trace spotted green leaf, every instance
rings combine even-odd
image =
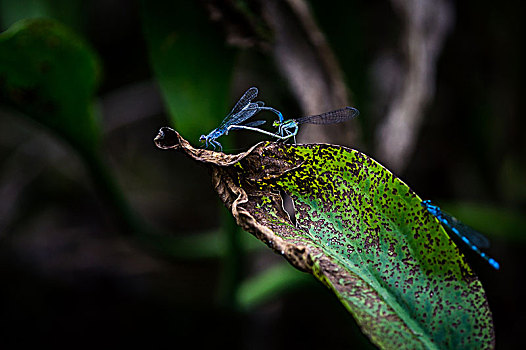
[[[375,161],[359,152],[335,146],[312,145],[303,147],[284,147],[290,157],[302,164],[275,179],[274,185],[290,195],[295,205],[297,223],[295,227],[287,226],[287,230],[277,229],[285,223],[268,215],[269,221],[277,225],[275,231],[284,238],[307,246],[315,256],[313,269],[318,278],[333,290],[375,343],[387,348],[490,348],[493,343],[492,318],[482,286],[465,262],[455,246],[434,218],[421,207],[419,197],[404,183]]]
[[[193,149],[172,129],[162,128],[156,140],[158,147],[181,149],[194,159],[211,166],[214,187],[239,224],[288,260],[299,269],[313,274],[333,291],[356,320],[365,334],[379,347],[389,349],[486,349],[494,347],[494,333],[491,312],[482,286],[454,244],[434,217],[421,207],[421,200],[408,186],[377,162],[360,152],[342,147],[324,144],[290,145],[279,143],[260,143],[245,153],[234,155]],[[283,193],[289,194],[294,204],[295,213],[292,219],[283,208]],[[313,322],[331,322],[331,320],[313,320]]]

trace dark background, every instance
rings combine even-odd
[[[3,31],[18,19],[35,16],[49,16],[69,26],[87,41],[100,57],[103,72],[95,103],[102,119],[104,154],[119,187],[140,219],[170,237],[191,238],[173,254],[160,253],[125,233],[111,207],[90,176],[76,151],[49,129],[8,108],[0,107],[0,343],[12,346],[46,344],[81,348],[96,345],[169,344],[172,348],[190,341],[194,347],[219,346],[262,348],[371,347],[336,297],[313,279],[299,277],[286,288],[244,311],[239,311],[231,294],[240,281],[283,261],[242,231],[236,231],[212,188],[207,171],[176,152],[157,150],[152,141],[160,126],[177,126],[177,119],[168,116],[150,59],[143,29],[143,4],[131,1],[0,1],[0,24]],[[351,2],[339,5],[310,0],[310,10],[340,66],[351,104],[361,110],[360,118],[351,126],[359,131],[351,146],[381,161],[423,198],[430,198],[488,236],[493,243],[489,252],[502,266],[498,272],[469,251],[464,253],[485,287],[494,319],[498,349],[516,348],[523,343],[521,333],[526,325],[524,299],[526,176],[526,145],[520,99],[524,94],[523,6],[521,2],[448,2],[450,26],[438,53],[431,96],[420,113],[422,121],[413,127],[414,143],[399,164],[379,152],[377,133],[403,83],[409,64],[403,53],[405,20],[392,1]],[[250,45],[226,45],[234,63],[226,106],[231,106],[251,82],[259,87],[265,100],[289,115],[307,111],[271,51],[248,34]],[[219,8],[230,2],[196,2],[202,18],[224,39],[240,28],[210,21],[210,3]],[[227,153],[234,153],[261,139],[246,133],[221,139]],[[224,244],[209,253],[193,246],[191,236],[216,237],[204,245]],[[241,236],[242,253],[225,243],[230,237],[226,230]],[[218,124],[228,110],[213,115]],[[196,133],[208,133],[196,123]]]

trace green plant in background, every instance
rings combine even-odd
[[[23,112],[26,115],[58,133],[60,137],[68,141],[73,147],[84,155],[99,152],[101,139],[100,124],[94,113],[93,101],[100,78],[100,67],[97,56],[85,42],[66,27],[53,20],[41,19],[30,19],[17,22],[0,36],[0,74],[2,78],[2,99]]]
[[[144,34],[149,48],[150,59],[156,79],[160,86],[171,122],[179,128],[192,142],[196,142],[204,130],[214,129],[227,113],[234,59],[234,50],[225,46],[223,38],[206,18],[194,2],[142,1],[142,14]]]
[[[94,98],[100,78],[100,67],[97,56],[83,40],[69,29],[56,21],[48,19],[28,19],[17,22],[8,30],[0,34],[0,85],[1,100],[21,112],[26,116],[54,131],[59,137],[67,142],[78,152],[99,189],[101,194],[106,197],[111,208],[117,212],[116,217],[128,233],[139,232],[143,229],[142,224],[133,213],[105,162],[101,143],[102,139],[100,123],[94,109]]]
[[[146,226],[130,206],[116,180],[107,165],[102,144],[101,122],[94,107],[94,99],[101,76],[101,69],[97,55],[86,42],[67,27],[52,19],[26,19],[16,23],[0,35],[0,97],[1,101],[52,131],[61,139],[67,142],[81,157],[102,196],[106,198],[109,208],[115,212],[114,216],[122,225],[123,233],[139,235],[143,241],[170,256],[188,256],[187,250],[181,251],[180,246],[194,245],[177,239],[174,240],[154,234],[151,228]],[[206,103],[197,103],[196,112],[206,116],[215,115],[214,119],[221,118],[214,109],[223,110],[216,105],[227,104],[227,99],[217,97],[227,94],[228,79],[218,79],[222,84],[221,88],[215,88],[216,94],[215,98],[203,97],[201,101],[210,101]],[[218,245],[214,236],[204,235],[209,242],[208,256],[230,256],[224,242]],[[194,134],[201,132],[202,127],[199,123],[205,118],[193,118],[192,110],[187,108],[180,119],[192,121],[188,130],[194,130]],[[196,237],[194,246],[201,246],[202,237]],[[163,74],[168,79],[174,79],[169,73]],[[168,97],[174,96],[178,93],[171,92]],[[196,256],[204,254],[194,250]],[[229,228],[221,231],[227,232],[233,227]],[[167,50],[173,52],[174,48]]]
[[[101,69],[97,55],[82,38],[57,21],[50,19],[28,19],[17,22],[0,36],[0,98],[2,102],[51,130],[61,139],[67,142],[80,156],[99,191],[113,212],[113,216],[122,226],[122,232],[140,238],[142,242],[167,256],[190,259],[215,257],[225,259],[224,279],[221,294],[224,302],[236,308],[240,279],[242,251],[255,249],[253,242],[242,239],[230,216],[223,216],[222,228],[210,234],[196,234],[189,238],[177,238],[155,234],[153,230],[145,224],[131,207],[107,165],[103,152],[100,120],[94,108],[94,99],[101,76]],[[196,45],[182,44],[166,46],[162,49],[152,47],[152,59],[169,106],[178,111],[174,116],[174,123],[186,130],[189,135],[199,135],[206,124],[213,125],[227,109],[230,68],[218,64],[219,60],[202,52],[191,52]],[[199,73],[182,64],[175,67],[168,62],[179,62],[179,58],[183,60],[200,61],[194,64]],[[172,86],[193,86],[192,94],[187,90],[181,95]],[[244,298],[252,301],[265,299],[265,296],[251,298],[251,288],[245,289]],[[150,28],[154,32],[152,42],[158,42],[155,35],[173,35]],[[208,72],[203,72],[201,66],[210,68]],[[185,96],[191,96],[190,101],[183,102]],[[152,12],[146,11],[146,17]]]
[[[234,50],[226,47],[223,39],[202,14],[196,4],[191,2],[141,1],[143,26],[143,30],[149,49],[150,60],[156,79],[159,84],[172,124],[176,126],[196,143],[203,131],[215,128],[218,121],[222,119],[228,108],[228,99],[234,59]],[[242,248],[239,238],[239,232],[229,216],[222,216],[221,233],[225,242],[224,266],[220,297],[223,303],[235,308],[236,302],[235,298],[239,286],[242,263]]]
[[[248,194],[251,200],[234,202],[236,196],[222,198],[243,228],[253,233],[292,262],[295,266],[312,273],[335,293],[374,343],[382,347],[438,348],[491,347],[494,342],[491,314],[481,285],[443,230],[420,206],[420,199],[406,185],[378,163],[357,151],[325,145],[302,146],[265,146],[252,150],[227,166],[220,167],[214,176],[235,195]],[[55,132],[80,154],[90,173],[124,225],[123,233],[146,232],[110,173],[103,157],[101,127],[93,103],[101,72],[97,56],[86,43],[69,29],[55,21],[38,19],[18,22],[0,36],[0,99]],[[228,110],[233,54],[194,7],[183,8],[144,1],[142,5],[144,30],[154,73],[163,94],[172,123],[194,143],[203,131],[213,129]],[[172,256],[188,258],[223,257],[225,264],[222,292],[223,302],[234,309],[249,309],[289,285],[306,283],[307,277],[286,265],[280,265],[248,280],[241,280],[242,254],[255,246],[252,241],[246,241],[230,218],[225,217],[219,232],[184,239],[159,238],[150,234],[142,235],[160,250]],[[282,209],[280,191],[291,196],[295,204],[297,225],[293,225]],[[253,155],[257,155],[255,163],[246,162]],[[266,163],[257,168],[257,158]],[[231,176],[228,186],[222,181]]]

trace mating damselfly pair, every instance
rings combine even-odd
[[[271,107],[266,107],[262,101],[252,102],[257,96],[259,90],[255,87],[250,87],[237,102],[234,107],[217,128],[213,130],[207,135],[202,135],[199,140],[205,143],[206,148],[210,143],[214,148],[218,147],[222,151],[222,146],[216,139],[223,135],[228,135],[229,131],[234,130],[248,130],[258,132],[275,138],[279,140],[286,140],[290,138],[295,138],[298,132],[299,125],[304,124],[330,124],[343,122],[359,115],[359,111],[351,106],[317,115],[309,116],[293,119],[285,120],[281,112]],[[272,125],[277,128],[277,132],[270,132],[256,127],[264,124],[266,120],[259,120],[242,124],[257,113],[263,110],[267,110],[276,114],[279,118]]]
[[[222,151],[222,146],[216,139],[223,135],[227,135],[230,130],[248,130],[258,132],[275,138],[279,140],[285,140],[296,137],[299,125],[304,124],[330,124],[343,122],[353,118],[359,115],[358,109],[347,107],[317,115],[301,117],[295,119],[285,120],[281,112],[271,107],[266,107],[262,101],[252,102],[258,96],[258,89],[255,87],[250,87],[238,101],[230,112],[221,123],[219,127],[213,130],[207,135],[202,135],[199,140],[205,143],[206,148],[210,144],[215,148],[217,145]],[[481,234],[458,220],[449,214],[441,210],[438,206],[432,204],[429,200],[421,201],[422,206],[435,217],[448,230],[456,234],[466,244],[474,251],[496,269],[500,268],[500,264],[481,250],[489,247],[489,241]],[[242,124],[261,110],[267,110],[276,114],[279,118],[272,125],[277,128],[277,132],[270,132],[256,127],[264,124],[265,120],[259,120]]]

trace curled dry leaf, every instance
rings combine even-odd
[[[272,203],[277,215],[283,220],[291,221],[288,214],[283,208],[280,193],[265,193],[257,187],[258,180],[267,180],[280,174],[296,165],[267,155],[263,153],[267,143],[261,143],[252,147],[246,152],[235,155],[230,155],[205,149],[193,148],[188,141],[183,138],[174,130],[165,127],[160,129],[159,133],[155,139],[156,146],[163,149],[180,149],[193,159],[210,167],[214,187],[223,202],[232,213],[238,225],[248,232],[253,234],[271,248],[285,257],[297,268],[304,271],[310,271],[312,263],[309,259],[309,255],[306,247],[286,241],[278,236],[266,225],[263,218],[254,215],[255,211],[253,207],[254,202],[249,201],[249,194],[260,192],[268,196]],[[239,171],[245,168],[249,171],[240,177]],[[262,172],[252,170],[266,169]],[[241,165],[241,160],[246,166]],[[242,186],[239,181],[243,182]]]
[[[311,273],[335,293],[373,343],[383,348],[439,349],[446,348],[472,348],[485,349],[494,347],[494,333],[491,313],[482,285],[439,223],[420,205],[421,200],[408,186],[377,162],[360,152],[343,147],[325,144],[291,145],[273,142],[262,142],[235,156],[204,149],[195,149],[175,131],[165,127],[160,130],[154,141],[159,148],[180,150],[194,160],[206,165],[211,171],[214,187],[222,200],[232,213],[238,225],[258,238],[300,270]],[[295,205],[294,221],[283,208],[282,192],[290,196]]]

